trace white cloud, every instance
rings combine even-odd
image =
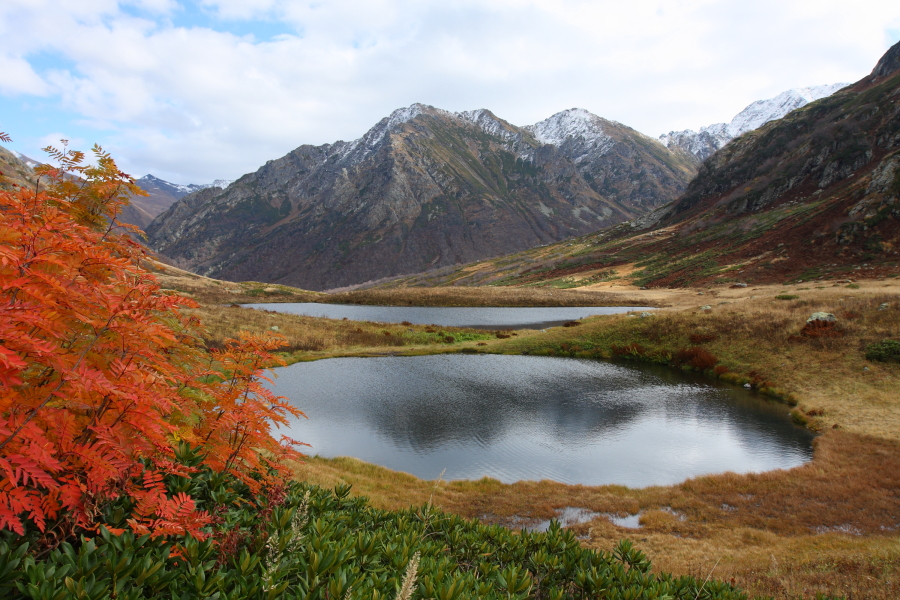
[[[3,75],[0,79],[0,94],[12,95],[23,94],[28,94],[42,96],[48,94],[50,88],[40,76],[36,74],[26,59],[12,55],[0,55],[0,71]]]
[[[392,109],[419,101],[452,110],[486,107],[515,124],[531,123],[576,105],[652,134],[728,120],[752,100],[771,96],[792,87],[856,80],[869,71],[890,42],[885,32],[900,27],[900,3],[863,0],[852,5],[831,0],[758,0],[750,4],[721,0],[576,1],[374,0],[363,1],[203,0],[200,7],[209,20],[182,27],[171,23],[186,12],[173,0],[131,0],[124,9],[114,0],[6,0],[0,8],[0,95],[52,95],[61,108],[79,115],[79,125],[96,128],[98,140],[139,176],[149,171],[183,182],[235,177],[303,143],[322,143],[357,137]],[[274,37],[253,34],[274,23],[291,33]],[[42,67],[37,59],[48,56],[62,59]]]

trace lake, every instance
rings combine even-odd
[[[307,452],[327,457],[349,456],[428,479],[476,479],[487,475],[505,482],[548,479],[571,484],[620,484],[634,487],[673,484],[698,475],[723,472],[758,472],[797,466],[812,458],[812,433],[791,423],[786,405],[764,399],[751,391],[662,367],[549,357],[453,354],[411,357],[340,358],[301,363],[278,369],[275,390],[288,398],[310,418],[293,421],[287,435],[313,445]]]
[[[307,316],[389,323],[399,323],[405,321],[417,324],[432,324],[451,327],[465,327],[485,329],[540,329],[562,325],[563,323],[595,315],[617,314],[641,310],[654,310],[648,307],[409,307],[350,305],[307,303],[260,303],[241,305],[246,307]]]

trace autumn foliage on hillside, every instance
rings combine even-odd
[[[219,351],[207,352],[197,337],[198,323],[182,313],[193,301],[161,290],[153,275],[140,265],[145,254],[115,219],[130,194],[144,194],[101,148],[94,148],[96,166],[83,166],[83,154],[64,149],[47,149],[59,167],[37,167],[38,186],[0,191],[0,526],[20,534],[33,527],[58,540],[96,527],[96,515],[112,500],[131,498],[131,529],[157,535],[190,533],[202,538],[211,518],[186,493],[168,495],[161,481],[171,473],[189,477],[192,468],[174,461],[174,448],[183,442],[199,449],[209,467],[230,473],[256,490],[278,475],[280,457],[295,454],[291,440],[275,441],[270,434],[271,424],[285,423],[288,416],[302,414],[263,387],[259,378],[282,341],[275,338],[248,337],[231,342]]]

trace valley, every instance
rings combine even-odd
[[[504,484],[496,480],[427,481],[350,458],[310,457],[294,467],[299,478],[327,486],[353,484],[353,493],[368,496],[376,506],[395,509],[428,501],[453,513],[517,527],[551,518],[567,506],[582,509],[595,516],[572,526],[590,548],[609,549],[624,536],[634,541],[661,570],[732,580],[751,593],[791,598],[820,591],[836,595],[888,599],[897,594],[897,527],[900,454],[900,414],[896,409],[896,390],[900,384],[898,365],[865,360],[865,347],[900,335],[900,280],[888,277],[845,283],[762,284],[744,288],[727,285],[643,290],[627,279],[607,284],[606,293],[644,305],[659,306],[652,318],[615,315],[589,318],[574,327],[494,333],[470,339],[447,327],[443,333],[459,337],[449,344],[443,336],[424,341],[425,326],[334,321],[247,309],[204,306],[197,310],[205,322],[216,322],[217,336],[234,335],[239,328],[261,332],[275,325],[289,340],[288,362],[337,357],[376,357],[450,353],[528,355],[658,363],[694,371],[693,367],[676,359],[680,351],[699,345],[715,357],[718,374],[710,367],[706,375],[736,385],[748,384],[777,403],[798,422],[818,433],[812,462],[792,469],[741,475],[730,473],[695,478],[674,486],[639,487],[566,485],[547,481]],[[840,336],[819,338],[800,335],[807,318],[819,310],[837,315]],[[322,346],[301,350],[296,345],[318,330]],[[351,343],[337,341],[342,330],[371,332]],[[639,528],[618,526],[608,518],[635,515]],[[479,288],[433,288],[433,299]],[[510,290],[486,287],[477,292],[483,298]],[[568,296],[586,291],[541,289]]]
[[[95,577],[132,577],[131,598],[172,585],[201,597],[276,597],[276,573],[318,598],[411,597],[422,550],[422,597],[558,598],[588,597],[607,586],[619,597],[744,598],[900,598],[900,42],[859,82],[799,89],[750,105],[730,122],[653,137],[575,107],[528,126],[514,125],[485,109],[454,112],[419,103],[395,110],[356,140],[298,147],[232,182],[179,186],[148,176],[134,181],[99,149],[93,166],[79,166],[83,157],[57,152],[70,171],[38,168],[21,155],[0,151],[3,212],[2,431],[0,462],[0,591],[60,598],[77,585],[107,594]],[[534,319],[433,324],[412,315],[427,306],[432,312],[542,309]],[[108,559],[106,569],[84,567],[97,542],[110,557],[129,544],[157,554],[156,563]],[[329,415],[323,431],[301,429],[304,394],[317,394],[308,416]],[[626,448],[599,447],[646,419],[650,427]],[[289,313],[299,306],[341,305],[330,318]],[[410,457],[439,447],[444,453],[425,468]],[[138,225],[147,237],[118,235],[117,222]],[[464,465],[435,476],[439,464],[465,455]],[[294,453],[306,430],[312,432],[307,457]],[[268,366],[290,386],[260,379]],[[585,306],[609,309],[580,317]],[[512,456],[512,470],[493,469]],[[568,518],[566,531],[549,523]]]

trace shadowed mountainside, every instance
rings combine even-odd
[[[528,128],[515,127],[486,110],[452,113],[422,105],[397,110],[356,141],[299,148],[245,176],[223,190],[205,189],[181,199],[148,227],[149,245],[179,266],[206,275],[235,280],[251,279],[322,290],[500,255],[576,236],[638,216],[663,204],[682,192],[695,171],[692,160],[683,151],[668,151],[662,144],[629,128],[578,109],[564,111]]]

